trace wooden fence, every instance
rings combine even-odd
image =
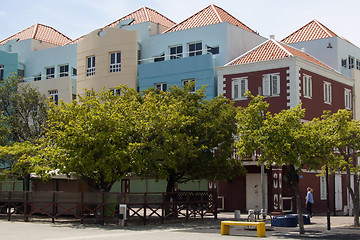
[[[6,216],[9,222],[13,216],[23,217],[24,221],[35,220],[37,216],[53,221],[63,219],[73,219],[78,221],[82,224],[86,220],[95,220],[99,223],[112,222],[116,221],[119,217],[119,204],[126,204],[127,208],[126,219],[125,224],[132,221],[141,221],[144,225],[150,220],[160,220],[162,224],[167,219],[174,219],[182,218],[187,221],[191,218],[204,218],[207,214],[217,219],[217,196],[216,192],[208,191],[190,191],[166,193],[90,193],[68,192],[34,192],[12,191],[0,191],[0,215]]]

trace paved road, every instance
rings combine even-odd
[[[230,219],[234,216],[230,214],[220,214],[219,219],[198,220],[193,220],[188,223],[183,223],[142,226],[133,226],[122,228],[115,226],[101,226],[93,224],[87,224],[81,225],[77,223],[57,223],[29,222],[15,221],[9,222],[5,220],[0,220],[0,240],[57,240],[116,240],[122,239],[141,240],[214,240],[225,239],[223,240],[242,239],[256,239],[256,231],[250,230],[246,230],[242,227],[232,227],[230,235],[220,236],[220,221],[224,219]],[[267,239],[360,239],[360,229],[350,227],[353,221],[352,217],[331,217],[332,227],[331,231],[326,231],[326,217],[317,216],[312,218],[312,225],[306,225],[307,233],[303,236],[299,236],[298,232],[298,228],[275,228],[267,232]],[[266,229],[270,230],[269,225]]]

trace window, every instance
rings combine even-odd
[[[53,67],[48,67],[50,68],[46,68],[46,79],[50,79],[55,77],[55,68]]]
[[[176,46],[170,47],[170,59],[173,59],[182,58],[182,51],[183,53],[182,45],[180,45]]]
[[[342,67],[347,67],[347,59],[342,59],[341,62]]]
[[[116,53],[111,53],[110,56],[110,72],[120,72],[121,70],[121,52],[114,52]]]
[[[92,57],[87,57],[87,76],[90,76],[95,75],[95,56],[90,56]]]
[[[0,67],[0,80],[2,81],[4,78],[4,65],[1,64]]]
[[[72,68],[72,76],[77,76],[77,69],[76,68]]]
[[[121,89],[119,88],[115,89],[111,89],[109,90],[114,96],[122,94],[121,93]]]
[[[167,91],[167,83],[156,83],[155,86],[155,88],[161,91],[165,91],[163,92]]]
[[[61,65],[59,71],[60,69],[60,77],[70,76],[69,75],[69,65]]]
[[[280,93],[280,74],[278,73],[276,74],[267,74],[263,75],[263,95],[266,96],[278,96]]]
[[[182,80],[182,85],[183,87],[190,83],[193,84],[192,89],[191,87],[190,92],[195,92],[195,80],[193,79],[185,79],[187,80]]]
[[[58,90],[51,90],[50,89],[49,94],[50,101],[54,102],[57,106],[58,104]]]
[[[345,108],[349,110],[351,110],[352,104],[351,90],[347,89],[344,90],[345,102]]]
[[[217,46],[218,47],[214,47],[206,46],[207,52],[209,54],[214,54],[212,55],[219,54],[219,47]]]
[[[325,82],[323,83],[324,93],[324,103],[331,104],[332,97],[331,90],[331,84],[327,82]]]
[[[41,73],[37,74],[39,75],[34,76],[34,81],[40,81],[41,79]]]
[[[303,96],[306,97],[311,98],[312,96],[312,77],[308,75],[304,75],[303,78]]]
[[[245,97],[245,95],[244,95],[248,88],[248,81],[247,77],[243,77],[241,78],[236,78],[232,79],[232,99],[240,99]]]
[[[202,55],[202,42],[198,42],[196,43],[192,43],[188,44],[189,57],[192,56]]]
[[[358,59],[356,59],[356,69],[360,70],[360,60]]]
[[[355,67],[354,64],[355,62],[354,57],[350,56],[348,57],[349,61],[349,69],[351,69]]]
[[[162,54],[156,57],[154,57],[154,62],[158,62],[166,60],[165,59],[165,55],[163,52]]]
[[[320,176],[320,200],[324,200],[328,199],[326,197],[326,176]]]

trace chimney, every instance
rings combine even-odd
[[[270,35],[270,39],[275,40],[275,35]]]

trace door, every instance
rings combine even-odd
[[[247,210],[252,209],[256,211],[260,211],[262,208],[262,191],[261,178],[261,174],[246,174],[246,208]],[[267,174],[265,174],[264,184],[265,190],[265,203],[266,209],[268,209],[267,202],[268,202],[267,187]]]
[[[335,174],[335,210],[343,210],[342,205],[343,207],[342,198],[342,178],[341,174]]]

